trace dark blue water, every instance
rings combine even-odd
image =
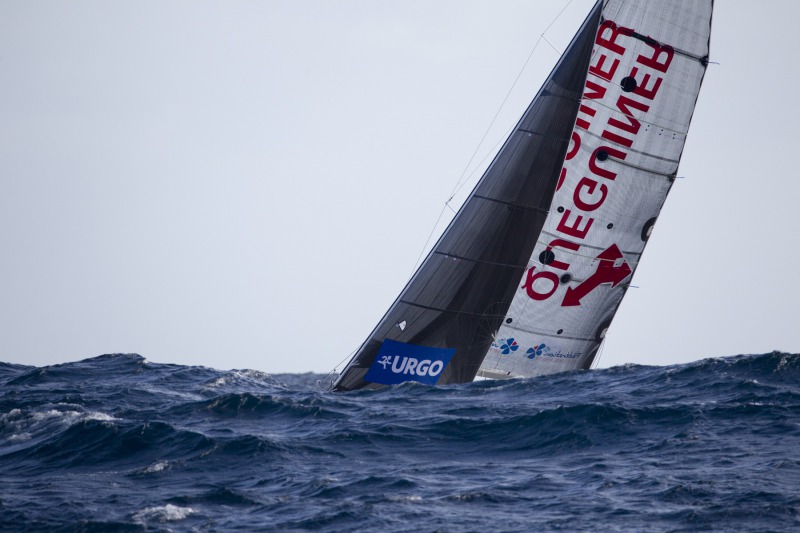
[[[0,363],[0,529],[12,531],[640,531],[787,531],[800,529],[800,355],[773,353],[708,360],[672,367],[629,366],[531,379],[437,387],[408,384],[378,391],[335,394],[316,390],[317,375],[277,375],[150,363],[138,355],[107,355],[75,363],[40,368]]]

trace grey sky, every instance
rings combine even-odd
[[[0,361],[44,365],[113,352],[137,352],[154,361],[283,372],[331,370],[364,339],[407,280],[438,215],[535,42],[566,1],[387,1],[51,2],[6,0],[0,4],[0,280]],[[712,64],[704,81],[677,182],[668,199],[628,295],[610,331],[599,366],[627,363],[669,364],[707,357],[780,350],[800,352],[796,313],[800,284],[792,268],[797,261],[796,213],[800,184],[793,170],[800,113],[792,103],[798,80],[794,22],[800,9],[794,0],[753,3],[719,0],[713,17]],[[542,42],[478,153],[481,160],[515,122],[558,56]],[[545,36],[563,49],[593,2],[575,0]],[[453,204],[472,186],[478,171]]]

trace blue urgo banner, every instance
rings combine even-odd
[[[448,348],[435,348],[404,343],[387,339],[383,343],[374,361],[364,378],[368,382],[388,385],[397,384],[408,381],[414,381],[427,384],[435,384],[441,374],[449,363],[456,350]]]

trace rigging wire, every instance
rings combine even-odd
[[[602,354],[608,332],[606,332],[606,334],[603,339],[598,349],[597,355],[594,359],[590,368],[591,369],[595,369],[598,367]]]
[[[546,33],[560,17],[571,4],[574,0],[569,0],[567,3],[540,35],[530,52],[495,114],[464,169],[461,174],[452,193],[447,202],[451,201],[460,187],[461,182],[464,178],[475,157],[494,124],[527,67],[533,55],[538,48],[542,40],[545,40],[556,52],[561,53],[545,36]]]
[[[416,261],[409,277],[411,279],[419,266],[424,253],[427,249],[447,207],[456,212],[449,204],[453,199],[473,176],[477,170],[501,142],[506,139],[513,129],[513,125],[501,138],[471,172],[468,171],[480,149],[513,91],[542,40],[546,41],[553,49],[560,53],[556,47],[544,36],[558,20],[574,0],[569,0],[540,35],[526,59],[508,91],[461,174],[447,200],[444,204]]]
[[[337,372],[339,367],[353,356],[361,345],[352,350],[349,355],[344,358],[327,373],[323,379],[317,380],[317,388],[323,391],[323,384],[325,384],[324,390],[328,390],[332,387],[335,380],[334,376]]]

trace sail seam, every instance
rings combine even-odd
[[[705,66],[708,60],[708,56],[701,57],[675,47],[658,41],[648,36],[643,35],[633,31],[630,36],[651,46],[663,47],[667,46],[672,49],[674,53],[685,56],[698,61]]]
[[[609,160],[615,161],[621,165],[648,173],[668,178],[671,180],[675,180],[676,174],[674,173],[667,173],[661,172],[636,165],[634,165],[623,160],[615,157],[609,156]]]
[[[605,250],[605,247],[599,246],[595,246],[584,243],[580,244],[569,241],[566,241],[577,246],[601,251]],[[595,259],[594,257],[578,253],[565,248],[564,251],[570,253],[575,256],[580,257]],[[541,233],[554,238],[558,238],[563,240],[562,236],[543,229]],[[623,250],[622,253],[629,255],[634,255],[641,256],[643,252],[627,251]],[[538,239],[538,244],[544,244],[549,246],[549,243]]]
[[[651,122],[645,120],[625,113],[620,112],[617,108],[605,104],[595,99],[591,99],[592,105],[606,108],[612,112],[633,120],[673,133],[685,136],[688,136],[688,132],[676,130]]]
[[[599,140],[604,144],[610,144],[624,148],[629,153],[633,153],[643,155],[655,159],[671,163],[675,163],[677,164],[681,161],[657,155],[647,152],[634,149],[626,146],[621,143],[605,138],[577,125],[576,128]]]
[[[574,336],[561,335],[534,330],[511,325],[506,325],[507,328],[517,331],[521,331],[526,333],[530,333],[536,335],[554,338],[563,339],[575,340],[587,342],[589,341],[593,341],[596,339],[593,337],[572,337]]]
[[[471,262],[480,264],[484,264],[503,267],[524,269],[526,267],[523,265],[510,264],[469,258],[461,256],[446,252],[439,251],[435,251],[432,253],[443,256],[446,258],[452,258]]]
[[[416,307],[439,312],[456,314],[470,316],[485,318],[496,318],[501,319],[505,317],[505,315],[498,315],[475,313],[453,310],[445,309],[429,306],[424,305],[413,302],[406,300],[402,299],[398,302],[408,305]]]
[[[547,215],[549,212],[549,210],[537,207],[529,206],[522,204],[511,202],[489,197],[481,195],[476,194],[472,197],[506,205]]]

